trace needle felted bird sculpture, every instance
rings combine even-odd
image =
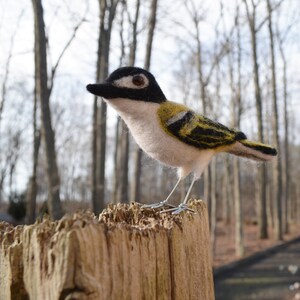
[[[127,125],[138,145],[151,157],[168,166],[177,168],[178,181],[166,199],[149,207],[156,208],[169,205],[173,208],[165,210],[176,214],[188,209],[187,202],[194,183],[201,175],[213,157],[220,152],[225,152],[262,162],[271,160],[277,153],[276,149],[266,144],[250,141],[243,132],[232,129],[198,114],[188,107],[168,100],[165,96],[152,74],[144,69],[135,67],[123,67],[114,71],[103,83],[87,85],[87,90],[93,94],[104,98],[106,102],[116,110]],[[171,196],[182,179],[191,173],[193,174],[193,179],[183,202],[177,207],[172,207],[168,202]]]

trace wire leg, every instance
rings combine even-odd
[[[188,200],[189,195],[195,182],[196,181],[194,177],[193,178],[192,183],[191,184],[186,195],[182,204],[186,204]]]
[[[165,200],[157,203],[147,205],[143,205],[142,208],[158,208],[162,207],[166,205],[170,207],[174,207],[174,206],[168,203],[168,201],[173,193],[174,193],[181,180],[181,177],[180,177],[177,182],[173,188],[170,193]]]
[[[165,201],[167,202],[171,196],[175,191],[181,180],[181,177],[180,177],[174,187],[170,193],[167,197]]]
[[[187,204],[188,198],[192,189],[193,186],[196,180],[197,179],[193,178],[192,182],[188,190],[183,202],[177,207],[168,209],[166,210],[161,211],[161,213],[170,212],[172,212],[172,214],[178,214],[183,211],[186,210],[188,210],[194,213],[196,212],[194,210],[189,208]]]

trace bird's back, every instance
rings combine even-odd
[[[201,150],[208,149],[213,149],[217,151],[221,151],[229,145],[233,144],[237,141],[247,139],[244,133],[227,127],[204,116],[198,114],[183,105],[168,101],[160,105],[158,112],[162,128],[170,135],[189,145]]]
[[[183,105],[182,105],[168,101],[160,105],[158,112],[162,128],[170,135],[186,144],[194,147],[200,150],[212,150],[216,152],[227,152],[239,156],[259,161],[266,161],[270,160],[277,155],[276,149],[269,145],[259,142],[249,141],[244,133],[225,126],[218,122],[213,121],[206,117],[198,114]]]

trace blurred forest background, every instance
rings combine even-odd
[[[279,151],[278,159],[268,164],[258,164],[223,154],[215,158],[199,183],[194,188],[192,196],[207,201],[209,209],[212,241],[215,246],[218,226],[231,228],[236,242],[236,255],[244,255],[244,226],[249,223],[257,225],[257,238],[267,238],[270,234],[278,240],[294,225],[300,222],[300,119],[300,101],[298,97],[300,88],[300,30],[299,0],[235,0],[231,1],[187,0],[164,1],[160,0],[58,0],[7,1],[0,0],[0,206],[2,212],[8,211],[22,222],[31,223],[46,210],[55,219],[81,208],[90,208],[97,214],[109,203],[136,201],[150,203],[164,200],[176,181],[176,172],[160,165],[149,158],[139,150],[123,122],[100,98],[96,99],[85,91],[86,84],[103,81],[108,74],[119,66],[134,65],[149,69],[156,77],[168,99],[186,104],[201,113],[228,126],[240,128],[249,138],[274,145]],[[173,198],[174,203],[179,203],[186,191],[187,186],[182,185]]]

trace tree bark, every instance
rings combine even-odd
[[[279,129],[277,95],[276,71],[275,58],[274,39],[272,19],[272,10],[270,0],[266,0],[267,4],[268,18],[268,25],[270,44],[271,62],[272,84],[272,92],[273,116],[272,121],[274,146],[278,149],[278,154],[277,158],[274,162],[273,166],[274,192],[274,197],[275,203],[274,207],[275,225],[275,235],[278,240],[283,240],[282,227],[282,180],[281,157],[280,152]]]
[[[55,137],[51,121],[51,113],[49,104],[50,92],[47,84],[48,80],[47,69],[47,57],[46,48],[47,42],[45,34],[45,27],[43,13],[43,9],[41,0],[32,0],[34,15],[35,40],[36,64],[37,64],[36,69],[37,72],[36,77],[37,86],[36,87],[37,97],[39,98],[41,110],[42,132],[42,138],[45,146],[46,154],[46,164],[49,194],[48,201],[49,210],[50,214],[53,219],[59,219],[62,215],[62,209],[60,199],[60,181],[57,163],[55,144]]]
[[[214,294],[208,219],[205,202],[194,200],[190,205],[197,213],[192,215],[186,212],[178,216],[167,214],[158,214],[149,209],[142,209],[137,205],[124,205],[111,206],[100,215],[100,220],[90,213],[81,213],[66,217],[58,222],[51,222],[45,219],[40,223],[29,226],[19,226],[14,228],[4,223],[0,225],[0,242],[2,251],[0,253],[0,299],[41,299],[45,300],[74,299],[179,299],[199,299],[214,300]]]

